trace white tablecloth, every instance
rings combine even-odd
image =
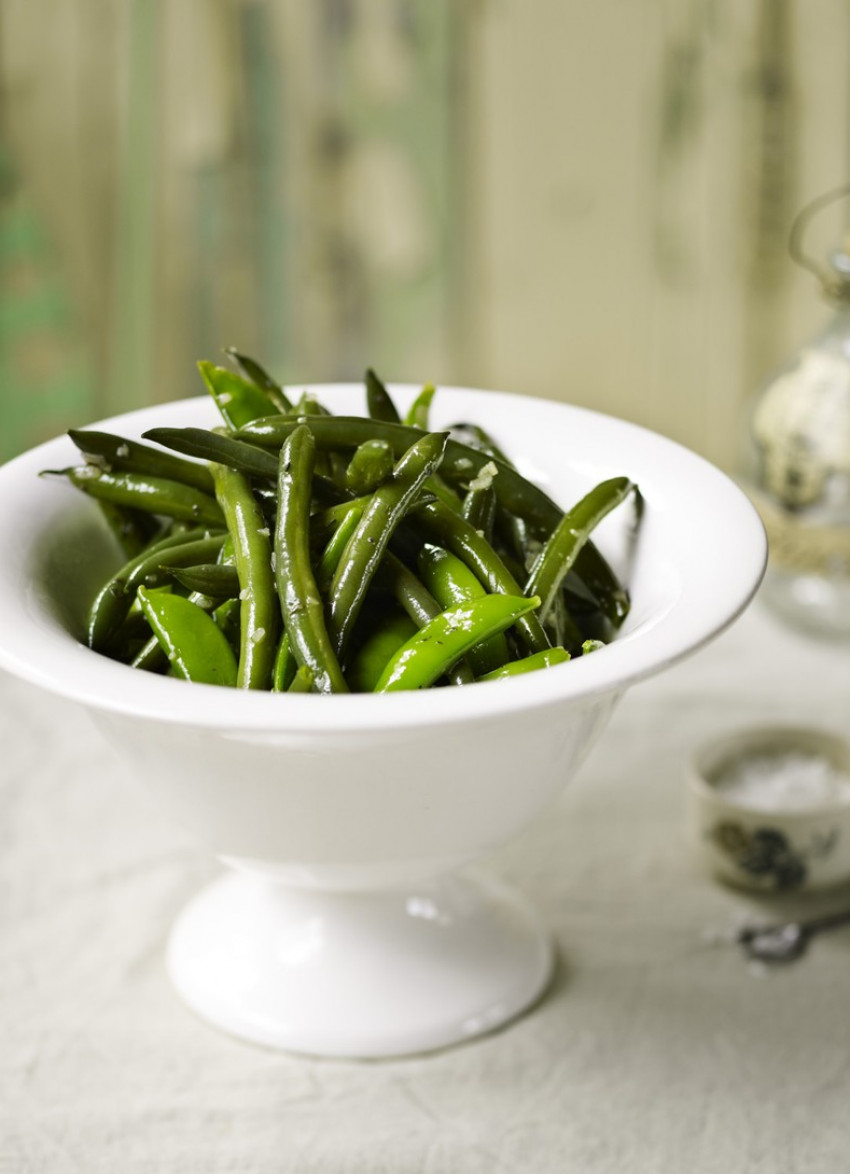
[[[373,1063],[305,1060],[235,1042],[199,1022],[176,999],[165,976],[162,951],[172,918],[218,866],[168,822],[143,792],[127,782],[87,716],[75,707],[0,676],[0,1174],[485,1174],[669,1174],[839,1174],[850,1160],[850,930],[816,940],[807,958],[780,972],[760,973],[736,949],[707,940],[748,911],[764,914],[764,904],[720,887],[695,866],[684,831],[683,759],[703,739],[755,721],[805,721],[846,733],[850,724],[850,645],[817,644],[780,628],[756,605],[732,630],[690,660],[627,693],[602,741],[553,810],[488,864],[538,905],[553,930],[562,960],[554,987],[535,1010],[500,1033],[432,1056]]]

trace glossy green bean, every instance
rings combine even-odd
[[[276,406],[275,411],[280,412],[288,412],[292,410],[292,404],[279,383],[254,359],[237,351],[235,347],[225,348],[225,352],[236,365],[241,373],[263,391]]]
[[[373,420],[394,423],[400,423],[400,416],[386,387],[371,368],[366,371],[365,379],[366,397],[368,414]]]
[[[183,568],[171,568],[169,572],[172,578],[189,591],[203,594],[221,601],[238,598],[241,590],[239,577],[235,567],[222,565],[218,563],[205,563]]]
[[[395,463],[395,459],[392,448],[387,441],[379,439],[365,441],[356,448],[347,466],[345,476],[345,486],[356,495],[370,494],[391,475]]]
[[[433,384],[426,384],[413,401],[405,416],[404,421],[405,425],[416,427],[422,430],[428,430],[429,422],[430,407],[435,394],[435,388]]]
[[[223,465],[213,464],[212,469],[218,502],[224,514],[233,546],[235,563],[240,585],[240,625],[241,635],[237,685],[241,688],[254,689],[269,689],[281,620],[272,564],[272,548],[269,531],[259,506],[244,475]]]
[[[570,654],[563,647],[556,646],[503,665],[477,678],[478,681],[501,680],[546,668],[570,661]]]
[[[99,499],[98,506],[126,558],[136,557],[152,542],[162,529],[159,519],[148,513]]]
[[[347,685],[325,622],[323,601],[310,563],[309,525],[310,491],[315,447],[311,430],[302,424],[286,440],[281,448],[278,484],[279,506],[275,545],[276,582],[285,629],[298,664],[312,672],[314,688],[321,693],[347,692]]]
[[[124,621],[133,602],[134,594],[139,585],[154,586],[168,581],[165,567],[179,565],[181,559],[184,566],[211,558],[224,540],[224,535],[211,536],[207,530],[198,528],[187,532],[170,535],[152,544],[118,570],[101,588],[91,606],[87,619],[87,644],[96,651],[105,652]]]
[[[87,429],[82,430],[72,429],[67,434],[88,461],[108,471],[133,472],[168,479],[192,486],[210,496],[214,492],[211,474],[206,466],[140,442],[105,432]]]
[[[515,624],[539,605],[539,599],[489,594],[460,606],[444,611],[402,646],[388,662],[374,691],[378,693],[430,687],[459,658],[476,645]]]
[[[440,433],[426,433],[418,438],[398,461],[389,480],[378,488],[365,508],[362,517],[343,554],[331,585],[327,607],[328,629],[338,655],[343,655],[367,591],[393,533],[420,492],[425,481],[440,464],[447,436]]]
[[[269,395],[252,381],[225,368],[217,366],[207,361],[200,361],[198,369],[223,419],[229,428],[235,429],[255,419],[276,414],[279,409]]]
[[[380,679],[391,657],[419,630],[417,626],[404,611],[383,620],[369,635],[353,656],[347,675],[352,691],[359,692],[372,692]]]
[[[534,562],[525,585],[525,593],[539,595],[542,601],[541,619],[547,615],[566,575],[573,565],[582,547],[589,541],[591,533],[603,518],[633,491],[634,484],[626,477],[608,479],[596,486],[565,514]]]
[[[191,486],[175,481],[150,475],[127,472],[109,472],[94,465],[84,465],[60,471],[77,488],[96,499],[191,523],[212,526],[222,526],[223,519],[219,508],[213,497]]]
[[[148,430],[144,437],[173,450],[208,461],[224,465],[244,474],[272,480],[276,478],[278,464],[277,457],[258,445],[205,429],[192,427],[184,428],[172,428],[162,427]]]
[[[459,606],[486,595],[486,591],[474,573],[459,559],[441,547],[426,543],[419,552],[418,567],[422,581],[444,610]],[[469,650],[468,659],[474,675],[478,677],[495,669],[509,661],[510,657],[507,641],[503,633],[498,633]]]
[[[470,524],[438,501],[418,511],[410,523],[426,533],[432,542],[448,550],[466,564],[489,592],[513,596],[522,596],[522,588],[491,546]],[[523,647],[530,653],[537,652],[551,646],[538,618],[533,613],[521,613],[516,625],[516,633]]]

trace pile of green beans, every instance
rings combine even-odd
[[[198,367],[223,421],[218,428],[155,428],[138,441],[95,430],[70,431],[84,463],[56,472],[98,503],[124,554],[124,564],[103,584],[89,610],[85,637],[93,650],[137,668],[199,682],[278,692],[382,692],[496,680],[559,664],[599,649],[613,638],[629,611],[629,594],[593,543],[592,531],[609,512],[631,497],[639,520],[641,497],[627,476],[603,481],[565,512],[518,471],[492,438],[475,424],[461,423],[445,431],[430,431],[429,412],[435,388],[427,384],[403,416],[375,372],[365,374],[366,417],[334,416],[306,393],[295,403],[257,361],[231,350],[232,371],[203,361]]]

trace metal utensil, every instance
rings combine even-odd
[[[751,959],[769,963],[789,962],[795,960],[804,954],[811,938],[820,932],[850,923],[850,909],[806,921],[791,921],[777,925],[746,927],[739,932],[737,939]]]

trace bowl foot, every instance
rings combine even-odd
[[[234,872],[221,878],[200,893],[184,910],[173,929],[168,950],[168,971],[179,994],[194,1011],[219,1028],[250,1041],[295,1052],[338,1057],[387,1057],[436,1049],[478,1036],[510,1021],[538,998],[552,974],[552,947],[535,914],[514,892],[488,878],[451,876],[402,891],[343,893],[292,889],[263,877]]]

